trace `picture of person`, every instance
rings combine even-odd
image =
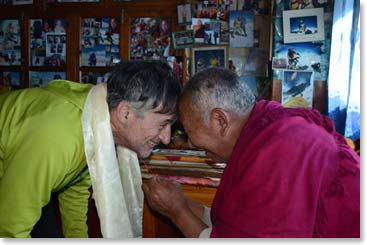
[[[111,18],[110,18],[109,24],[108,31],[109,34],[118,33],[119,33],[119,22],[117,18],[115,17]]]
[[[190,25],[192,23],[191,18],[191,4],[187,3],[189,4],[183,4],[177,5],[178,21],[178,25]]]
[[[244,20],[241,16],[237,16],[233,23],[233,32],[231,34],[233,38],[235,35],[244,36],[246,37],[247,36],[246,31]]]
[[[170,25],[168,21],[168,19],[162,19],[161,23],[160,21],[159,30],[160,36],[169,36],[171,33],[170,29]]]
[[[58,19],[57,19],[55,23],[54,30],[54,32],[63,33],[65,32],[65,25],[63,21],[64,20]]]

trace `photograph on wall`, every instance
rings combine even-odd
[[[192,21],[191,4],[189,3],[185,3],[187,4],[181,4],[177,5],[177,11],[178,25],[182,26],[183,25],[191,25]]]
[[[221,22],[213,20],[210,21],[205,23],[205,29],[204,44],[207,45],[218,45],[220,44]]]
[[[193,30],[186,30],[182,31],[172,32],[173,44],[175,49],[189,48],[193,47],[195,42]]]
[[[234,48],[241,47],[253,47],[254,45],[254,16],[252,11],[230,11],[230,15],[229,13],[230,18],[229,23],[230,33],[230,37],[229,44],[230,42],[230,47]]]
[[[64,81],[66,78],[66,73],[64,72],[46,72],[30,71],[29,74],[29,87],[43,87],[53,80],[63,79]]]
[[[46,36],[46,57],[57,56],[61,58],[62,57],[66,58],[66,37],[65,39],[66,34],[64,33],[59,34],[57,33],[47,33]]]
[[[193,48],[191,57],[192,57],[191,71],[191,75],[195,74],[197,72],[209,67],[227,67],[227,47],[225,46],[212,46],[210,47],[201,47]]]
[[[195,45],[217,45],[221,43],[221,28],[223,21],[219,21],[206,18],[193,18],[192,21],[192,26],[191,26],[194,33],[195,43]]]
[[[0,22],[0,33],[3,35],[0,35],[0,66],[13,66],[21,64],[21,37],[19,21],[14,19],[2,19]]]
[[[272,62],[272,69],[284,69],[282,70],[287,69],[287,59],[285,58],[281,58],[273,57]]]
[[[81,83],[87,83],[96,85],[102,83],[107,82],[109,74],[110,73],[96,72],[81,72]]]
[[[229,22],[227,21],[220,21],[220,44],[228,44],[229,42]]]
[[[218,1],[205,1],[202,3],[197,3],[193,5],[194,8],[193,13],[193,17],[196,18],[207,18],[215,20],[219,20],[228,21],[229,15],[229,4],[222,0],[222,4],[218,3]]]
[[[204,44],[205,42],[205,23],[210,22],[210,19],[208,18],[192,18],[192,24],[191,29],[193,30],[194,34],[195,41],[195,45]]]
[[[278,59],[287,59],[287,69],[292,70],[310,70],[321,75],[324,73],[327,74],[328,70],[326,66],[325,62],[321,62],[321,57],[324,56],[324,45],[321,41],[320,43],[304,43],[284,44],[276,45],[273,59],[277,58]]]
[[[169,56],[169,52],[171,39],[171,25],[170,18],[152,17],[148,17],[142,18],[138,17],[130,18],[130,49],[129,56],[131,60],[165,60]]]
[[[315,41],[321,41],[325,39],[324,34],[324,14],[323,8],[314,8],[316,9],[291,10],[283,11],[283,27],[284,43],[308,42]]]
[[[250,75],[265,76],[269,73],[267,72],[268,66],[268,54],[267,50],[258,48],[248,48],[247,51],[246,58],[244,64],[243,70],[243,74]]]
[[[22,88],[21,83],[21,72],[17,71],[0,71],[0,94],[11,90],[21,89]]]
[[[118,63],[120,54],[119,50],[120,30],[120,17],[106,17],[102,18],[83,18],[81,25],[81,66],[112,66]]]
[[[283,70],[282,91],[282,104],[287,107],[312,107],[313,95],[313,71],[305,71]]]
[[[50,66],[55,67],[65,66],[66,62],[66,19],[31,19],[30,22],[30,62],[31,66]]]

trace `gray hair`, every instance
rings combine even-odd
[[[161,109],[157,113],[167,114],[165,113],[172,114],[177,113],[177,103],[178,97],[181,91],[181,85],[176,75],[167,63],[158,61],[121,61],[112,71],[107,81],[107,102],[110,110],[111,110],[118,106],[121,101],[127,101],[138,115],[142,115],[146,111],[154,109],[161,105]]]
[[[185,84],[183,92],[190,94],[191,104],[199,108],[200,111],[203,115],[204,122],[208,123],[212,109],[216,108],[220,108],[228,112],[236,114],[243,114],[252,108],[255,103],[255,96],[249,87],[245,84],[241,82],[239,76],[228,69],[214,67],[212,68],[208,68],[197,73]]]

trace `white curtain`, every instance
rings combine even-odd
[[[328,82],[328,111],[329,115],[334,121],[337,131],[345,136],[357,140],[360,136],[360,0],[334,0],[334,11],[332,36]]]

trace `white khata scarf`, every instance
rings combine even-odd
[[[116,152],[110,124],[110,119],[108,107],[106,100],[107,90],[107,85],[104,83],[96,86],[91,89],[86,100],[82,116],[82,123],[86,157],[92,183],[94,197],[101,227],[101,231],[104,238],[131,238],[142,237],[142,223],[143,203],[144,197],[141,188],[142,183],[139,163],[135,152],[125,147],[118,146]]]

